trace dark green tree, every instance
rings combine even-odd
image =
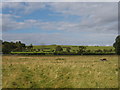
[[[81,55],[85,52],[86,48],[85,46],[79,46],[78,54],[82,54]]]
[[[103,49],[103,53],[104,51],[105,53],[109,51],[107,49]]]
[[[0,40],[0,53],[2,53],[2,42],[4,41]]]
[[[88,53],[89,53],[92,51],[90,50],[85,51]]]
[[[118,35],[115,40],[115,44],[114,42],[113,47],[115,48],[115,52],[119,55],[120,55],[120,35]]]
[[[95,50],[95,52],[100,53],[104,52],[100,49],[97,50]]]
[[[58,52],[64,51],[63,50],[63,48],[61,46],[57,46],[55,51]]]
[[[3,54],[9,54],[12,50],[12,48],[11,43],[5,41],[5,42],[2,43],[2,50]]]
[[[66,51],[69,52],[70,52],[71,48],[70,47],[66,47]]]
[[[14,51],[20,51],[20,52],[25,50],[26,47],[24,43],[20,43],[22,42],[20,41],[16,42],[15,44],[11,42],[13,48],[15,48]]]
[[[15,43],[13,42],[9,42],[5,41],[3,42],[2,43],[2,50],[3,54],[8,54],[12,52],[13,51],[22,51],[26,48],[25,44],[20,42],[20,41]]]

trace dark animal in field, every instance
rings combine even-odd
[[[105,58],[101,59],[99,60],[101,61],[107,61],[107,59]]]

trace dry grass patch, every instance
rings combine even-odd
[[[3,84],[3,88],[117,88],[118,86],[118,56],[3,56],[3,80],[2,78]],[[108,60],[108,61],[103,62],[98,59],[105,58],[109,59]]]

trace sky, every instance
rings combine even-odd
[[[5,41],[22,41],[23,43],[37,45],[45,44],[46,45],[56,44],[59,45],[95,45],[106,46],[111,45],[114,43],[115,39],[118,34],[118,3],[116,2],[5,2],[3,3],[2,4],[2,12],[0,15],[1,18],[2,16],[2,39]]]

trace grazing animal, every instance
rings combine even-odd
[[[107,61],[107,59],[105,58],[99,60],[103,61]]]

